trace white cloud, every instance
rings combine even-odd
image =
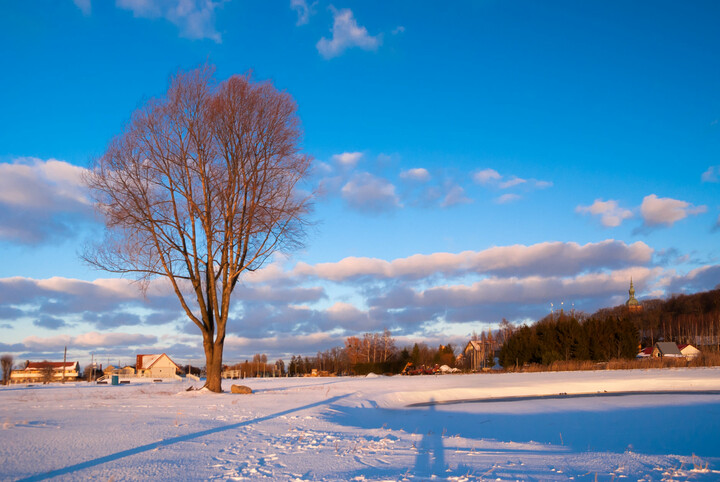
[[[308,23],[310,18],[315,12],[314,10],[317,5],[317,1],[313,2],[309,6],[306,0],[291,0],[290,3],[291,8],[296,11],[298,15],[297,26],[304,25]]]
[[[32,335],[24,339],[23,343],[29,348],[37,350],[60,350],[66,346],[71,346],[75,348],[86,348],[90,349],[95,348],[126,346],[135,346],[157,343],[157,337],[152,335],[117,333],[108,333],[88,332],[77,336],[61,335],[50,337],[41,337]]]
[[[363,152],[344,152],[344,153],[332,155],[332,159],[336,162],[344,167],[348,167],[350,168],[355,167],[360,160],[363,156]]]
[[[686,274],[671,275],[665,280],[667,284],[665,293],[697,292],[720,288],[720,265],[706,265],[692,270]]]
[[[609,295],[626,292],[630,277],[639,284],[643,284],[656,277],[661,271],[657,268],[634,268],[626,270],[618,270],[608,273],[597,273],[581,274],[567,278],[532,276],[521,278],[490,278],[467,285],[438,286],[417,293],[416,303],[423,305],[445,306],[455,308],[490,303],[512,303],[519,299],[526,303],[544,303],[553,300],[566,300]]]
[[[702,182],[708,182],[715,183],[720,182],[720,165],[715,166],[711,166],[702,174],[701,178]]]
[[[645,197],[640,207],[640,211],[644,221],[645,225],[649,227],[663,225],[670,227],[676,222],[689,216],[705,212],[708,208],[705,206],[694,206],[688,202],[669,198],[659,198],[654,193]]]
[[[342,302],[336,302],[326,310],[328,318],[333,322],[338,323],[345,326],[364,321],[368,317],[367,313],[360,310],[348,303]]]
[[[498,185],[500,189],[506,189],[514,187],[523,184],[527,183],[527,180],[515,176],[511,176],[510,178],[506,180],[499,183]]]
[[[617,201],[613,200],[603,201],[597,198],[591,206],[576,206],[576,212],[583,214],[589,214],[597,216],[600,216],[602,225],[606,227],[618,227],[624,220],[632,217],[632,213],[630,210],[620,207]]]
[[[481,251],[466,251],[459,253],[435,253],[428,255],[419,254],[390,261],[375,258],[349,257],[334,263],[323,263],[312,265],[299,262],[289,276],[311,276],[333,281],[365,277],[384,279],[400,278],[419,279],[440,275],[448,277],[465,275],[472,272],[485,275],[525,276],[535,274],[546,276],[566,275],[586,271],[646,264],[651,261],[653,249],[643,242],[636,242],[629,245],[621,241],[611,239],[601,242],[582,245],[571,242],[548,242],[531,245],[519,245],[494,247]]]
[[[0,238],[23,243],[36,243],[56,238],[73,236],[77,228],[73,223],[88,221],[92,218],[93,208],[81,179],[86,169],[53,159],[45,161],[35,158],[20,158],[11,163],[0,163]]]
[[[400,173],[400,178],[410,180],[422,182],[426,182],[430,180],[430,175],[426,168],[413,168],[411,169],[405,170]]]
[[[495,170],[488,168],[474,173],[473,176],[474,181],[479,184],[489,184],[495,181],[500,180],[502,176]]]
[[[76,336],[73,341],[76,346],[90,348],[98,347],[117,346],[152,344],[156,342],[157,338],[151,335],[118,333],[106,333],[90,332]]]
[[[91,0],[73,0],[74,4],[81,10],[83,14],[87,16],[91,14]]]
[[[316,45],[318,51],[324,58],[329,59],[339,56],[348,48],[356,47],[366,50],[376,50],[380,45],[382,40],[380,35],[374,36],[369,35],[366,28],[358,25],[350,9],[344,9],[338,10],[331,6],[334,20],[332,30],[333,37],[329,40],[324,37],[319,40]]]
[[[440,205],[442,207],[449,207],[460,204],[467,204],[472,202],[472,200],[466,196],[464,190],[461,186],[455,185],[449,188],[449,190],[443,199]]]
[[[399,26],[392,30],[392,34],[395,35],[402,33],[404,33],[406,29],[405,28],[404,26]]]
[[[521,199],[521,196],[517,194],[511,193],[506,193],[496,198],[494,201],[497,204],[505,204],[516,201]]]
[[[497,170],[487,168],[476,172],[472,175],[474,182],[481,185],[490,186],[500,189],[509,189],[521,186],[526,190],[537,189],[545,189],[553,186],[553,182],[534,179],[525,179],[514,175],[506,176],[501,175]],[[518,198],[507,197],[506,200],[512,200]]]
[[[181,36],[191,39],[210,39],[218,43],[221,43],[221,35],[215,30],[215,11],[226,0],[116,0],[116,4],[119,8],[132,11],[135,17],[144,18],[163,18],[179,28]]]
[[[90,205],[87,193],[82,183],[82,176],[86,169],[53,159],[45,161],[35,158],[20,158],[9,164],[5,163],[0,164],[0,203],[20,208],[63,210],[71,205],[75,206],[79,204]]]
[[[341,194],[350,206],[356,209],[364,211],[386,211],[401,207],[399,199],[395,191],[395,186],[387,180],[375,176],[369,173],[365,172],[356,175],[347,183],[341,188]]]

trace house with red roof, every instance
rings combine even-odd
[[[136,368],[137,376],[155,378],[174,378],[177,371],[182,369],[164,353],[160,354],[147,354],[137,355],[136,360]]]
[[[32,362],[28,361],[24,369],[20,370],[13,370],[11,374],[11,383],[36,382],[42,382],[75,381],[79,376],[79,362],[52,362],[48,361],[36,362]]]
[[[671,342],[657,342],[654,346],[643,348],[636,356],[636,358],[664,357],[675,358],[681,358],[692,359],[700,355],[700,351],[691,345],[687,344],[678,344]]]

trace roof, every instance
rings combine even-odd
[[[695,354],[695,353],[699,354],[700,352],[701,351],[692,345],[688,344],[684,344],[682,345],[678,345],[678,347],[683,354]]]
[[[473,347],[475,351],[482,351],[481,342],[475,340],[471,340],[466,346],[464,351],[467,351],[470,346],[472,346]]]
[[[655,345],[661,353],[663,355],[674,355],[681,356],[682,354],[676,343],[672,342],[657,342]]]
[[[62,369],[64,365],[65,369],[73,370],[78,366],[78,362],[52,362],[45,361],[41,362],[27,362],[27,369],[41,369],[49,367],[56,369]]]
[[[136,366],[138,370],[151,368],[160,358],[164,356],[179,369],[180,367],[173,361],[164,353],[160,354],[153,354],[137,355],[137,362]]]

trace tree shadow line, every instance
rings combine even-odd
[[[525,411],[504,405],[505,413],[492,410],[480,412],[476,406],[464,412],[461,404],[446,408],[434,405],[418,408],[394,409],[350,407],[333,405],[322,417],[333,423],[365,429],[389,429],[422,434],[414,467],[411,471],[418,476],[446,476],[447,466],[445,458],[444,435],[499,443],[489,451],[518,455],[533,454],[604,452],[619,453],[630,452],[651,455],[701,456],[712,466],[720,466],[720,402],[716,399],[706,402],[694,398],[689,404],[631,407],[603,406],[595,410],[582,410],[569,406],[563,410],[563,400],[557,400],[553,411],[537,411],[530,404]],[[539,444],[534,452],[526,446],[515,449],[500,445],[506,442]]]
[[[328,404],[332,404],[352,394],[344,394],[302,406],[293,408],[272,414],[232,424],[226,425],[166,439],[132,448],[51,471],[31,476],[20,480],[25,481],[39,481],[68,474],[134,455],[179,443],[197,439],[206,436],[235,429],[273,419],[296,412]]]

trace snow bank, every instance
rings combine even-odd
[[[674,390],[687,391],[720,390],[720,368],[701,368],[699,369],[673,369],[558,372],[488,374],[472,376],[473,382],[468,383],[469,377],[463,377],[467,383],[459,383],[452,377],[417,377],[421,380],[418,384],[396,383],[386,391],[379,392],[374,395],[373,400],[378,406],[386,408],[399,408],[411,405],[435,402],[445,403],[458,401],[514,397],[587,394],[637,391],[646,392]]]

